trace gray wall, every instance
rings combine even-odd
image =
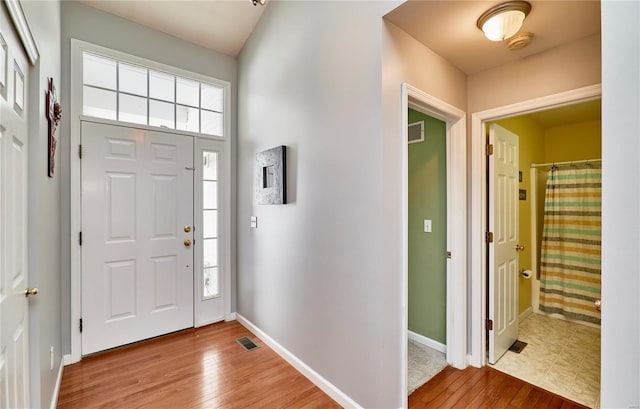
[[[384,218],[382,197],[381,62],[382,15],[393,5],[381,2],[271,2],[239,57],[238,254],[238,311],[325,378],[364,407],[397,407],[401,405],[400,371],[401,323],[399,270],[384,269],[385,253],[381,222]],[[288,205],[255,205],[253,197],[253,170],[255,153],[279,145],[287,145]],[[249,229],[250,215],[258,216],[258,229]]]
[[[29,285],[40,290],[38,295],[30,299],[29,311],[31,400],[31,407],[50,407],[59,369],[61,364],[61,318],[60,279],[61,275],[60,258],[60,190],[61,176],[57,165],[55,177],[49,178],[47,173],[48,163],[48,124],[45,118],[45,92],[48,87],[48,77],[54,77],[56,86],[60,86],[60,3],[56,1],[42,2],[22,2],[22,6],[38,48],[40,55],[39,63],[29,71],[31,110],[29,117],[29,179],[28,183]],[[54,348],[54,367],[50,368],[50,347]]]
[[[231,82],[231,153],[232,161],[236,154],[236,131],[237,63],[236,59],[195,45],[157,31],[152,30],[102,11],[97,10],[77,2],[65,1],[62,4],[62,69],[63,75],[61,91],[63,99],[68,101],[70,92],[70,42],[72,38],[95,44],[197,73]],[[69,237],[76,237],[77,232],[70,232],[69,194],[69,171],[70,151],[77,149],[69,146],[69,119],[68,115],[64,122],[62,143],[60,143],[62,188],[62,271],[63,327],[62,332],[64,353],[70,353],[70,258]],[[235,242],[235,192],[232,192],[232,232],[231,243]],[[235,265],[231,265],[232,289],[235,289]],[[235,291],[232,290],[232,311],[235,311]],[[232,171],[232,190],[235,186],[235,171]],[[236,260],[233,253],[232,260]]]
[[[640,38],[640,3],[635,1],[619,2],[602,2],[602,83],[603,87],[602,126],[603,177],[602,232],[602,345],[601,408],[640,408],[640,261],[638,253],[640,246],[640,167],[639,163],[640,149]]]

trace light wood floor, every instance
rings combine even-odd
[[[184,331],[84,358],[81,362],[65,367],[58,402],[58,408],[128,408],[250,408],[254,407],[277,408],[340,408],[336,403],[237,322],[230,322]],[[249,352],[244,351],[234,340],[243,336],[249,336],[261,347]]]
[[[431,408],[435,409],[458,408],[508,408],[512,409],[523,408],[549,409],[553,408],[572,409],[588,409],[586,407],[561,397],[535,386],[486,366],[482,368],[469,367],[464,370],[458,370],[451,367],[446,368],[427,383],[416,390],[409,398],[409,409],[422,409]]]

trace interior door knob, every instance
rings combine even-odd
[[[524,251],[525,249],[524,245],[522,245],[516,244],[515,249],[517,251]]]
[[[602,305],[601,299],[596,299],[594,302],[595,309],[598,311],[601,311],[601,303]]]
[[[190,239],[186,239],[185,241],[184,239],[184,246],[186,247],[190,247],[191,245],[192,244]]]
[[[184,227],[184,232],[189,233],[191,230],[191,226],[188,226],[188,225]]]
[[[26,288],[24,292],[25,297],[34,296],[38,294],[39,292],[39,290],[38,289],[34,287],[35,288]]]

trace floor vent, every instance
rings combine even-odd
[[[527,343],[522,341],[516,340],[511,346],[508,350],[517,353],[521,353],[524,348],[528,345]]]
[[[259,348],[259,346],[248,337],[244,337],[236,339],[236,342],[242,346],[246,351],[250,351]]]

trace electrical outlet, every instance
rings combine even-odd
[[[424,220],[424,227],[423,225],[424,231],[425,233],[429,233],[432,232],[432,220]]]
[[[257,228],[257,217],[255,216],[251,216],[250,221],[250,227],[253,228]]]

